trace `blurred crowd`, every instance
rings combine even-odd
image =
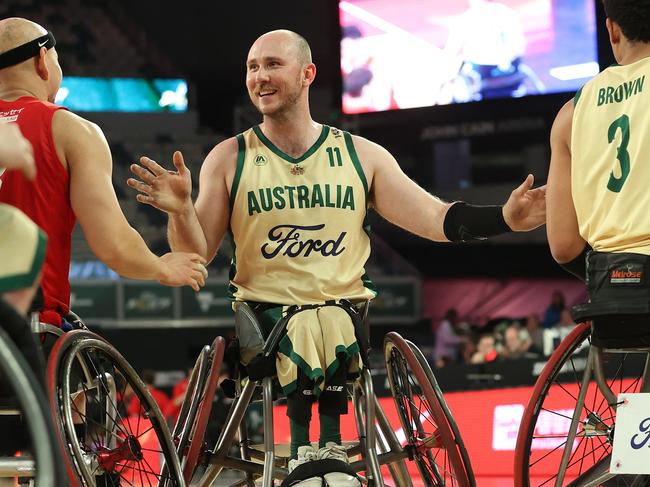
[[[438,369],[452,363],[477,364],[496,361],[548,356],[560,340],[575,326],[565,302],[565,298],[562,292],[554,291],[542,317],[536,313],[532,313],[525,317],[515,318],[505,317],[478,323],[463,320],[455,308],[448,309],[442,321],[433,324],[433,336],[432,362]]]

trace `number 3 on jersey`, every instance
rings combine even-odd
[[[616,193],[620,192],[630,172],[630,157],[627,150],[629,142],[629,133],[630,129],[629,118],[627,115],[623,115],[617,119],[609,126],[608,133],[608,142],[611,144],[614,140],[619,129],[621,132],[621,142],[617,149],[617,159],[620,164],[621,170],[621,177],[614,177],[614,171],[611,172],[607,187],[611,191]]]

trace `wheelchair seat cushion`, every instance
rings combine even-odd
[[[263,352],[265,342],[265,338],[259,323],[253,311],[247,303],[243,302],[237,302],[235,310],[235,329],[239,344],[239,354],[241,363],[248,366],[251,360]]]

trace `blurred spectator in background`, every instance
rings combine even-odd
[[[543,331],[539,317],[536,313],[532,313],[526,318],[525,327],[530,337],[532,343],[531,347],[540,352],[543,350]]]
[[[544,328],[549,328],[555,325],[560,322],[561,318],[561,314],[565,307],[565,299],[564,295],[560,290],[555,290],[552,295],[551,302],[545,311],[543,320],[542,324]]]
[[[447,311],[443,320],[438,326],[435,332],[434,361],[436,367],[440,368],[451,362],[458,362],[460,359],[461,346],[466,340],[466,330],[461,326],[457,310],[452,308]]]
[[[167,410],[168,412],[170,399],[165,393],[154,386],[155,372],[150,369],[144,369],[140,375],[147,388],[151,395],[158,405],[163,414],[163,416]],[[130,396],[129,405],[127,409],[128,416],[136,416],[140,411],[145,412],[144,408],[140,409],[140,399],[130,390]]]
[[[494,334],[485,334],[480,337],[477,347],[477,351],[471,356],[471,364],[477,364],[491,362],[497,359],[499,355],[496,346],[496,340]]]
[[[575,324],[571,316],[570,310],[569,309],[565,309],[561,312],[559,321],[554,325],[557,328],[562,328],[569,327],[571,328],[575,326]]]
[[[504,358],[511,359],[515,359],[522,358],[528,351],[532,345],[532,341],[526,329],[521,328],[519,324],[515,323],[511,323],[506,329],[504,333],[504,347],[502,355]]]

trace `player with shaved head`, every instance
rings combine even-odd
[[[118,273],[129,278],[157,280],[164,284],[176,286],[189,285],[198,290],[205,280],[204,259],[195,253],[172,253],[159,257],[152,254],[139,234],[129,225],[120,208],[111,182],[112,160],[106,139],[98,126],[52,103],[63,79],[54,36],[40,25],[23,18],[0,19],[0,122],[15,123],[32,146],[37,175],[32,182],[18,171],[7,171],[1,176],[0,201],[20,209],[46,232],[48,239],[42,282],[44,304],[40,314],[42,321],[60,326],[69,310],[70,298],[69,273],[72,229],[77,219],[90,246],[101,260]]]
[[[227,230],[232,233],[234,250],[229,291],[235,306],[248,301],[267,332],[292,305],[299,306],[288,322],[286,336],[280,341],[276,365],[279,381],[287,396],[291,433],[290,477],[302,486],[359,486],[357,475],[349,474],[347,452],[341,444],[340,416],[347,411],[346,379],[360,368],[360,346],[347,301],[359,305],[375,297],[375,288],[363,269],[371,248],[365,219],[371,207],[391,222],[411,232],[434,241],[457,241],[490,236],[513,230],[523,232],[543,224],[545,216],[544,189],[532,189],[532,175],[514,191],[505,206],[486,207],[457,202],[450,205],[429,194],[405,175],[394,158],[382,146],[311,119],[308,95],[317,73],[305,38],[289,30],[276,30],[260,36],[250,48],[246,62],[246,86],[251,100],[262,116],[262,123],[217,145],[206,157],[200,173],[200,192],[194,204],[191,198],[191,177],[179,152],[174,153],[175,172],[169,172],[147,157],[131,169],[141,180],[129,179],[129,184],[140,192],[136,198],[169,213],[169,240],[173,249],[199,253],[208,260],[213,259]],[[339,460],[340,471],[298,478],[299,468],[323,459]],[[312,404],[318,401],[320,424],[319,450],[311,447],[309,432]]]

